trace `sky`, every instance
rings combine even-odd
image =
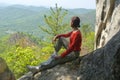
[[[18,4],[30,6],[40,6],[51,7],[55,7],[56,2],[58,5],[59,6],[63,8],[72,8],[70,9],[75,8],[82,8],[91,9],[95,9],[96,7],[96,0],[0,0],[0,4]]]

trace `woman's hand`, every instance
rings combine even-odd
[[[55,43],[57,38],[57,34],[56,37],[55,35],[52,41],[52,43]]]

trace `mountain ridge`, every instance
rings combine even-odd
[[[46,15],[50,15],[50,9],[45,7],[28,6],[20,5],[11,5],[2,7],[0,5],[0,31],[1,35],[0,36],[2,36],[6,35],[5,31],[10,30],[16,32],[23,32],[31,34],[31,33],[36,36],[37,35],[41,33],[39,32],[42,32],[39,28],[38,26],[43,25],[41,26],[45,25],[44,18],[45,13]],[[72,16],[80,16],[81,18],[82,23],[91,24],[89,25],[94,26],[95,20],[95,14],[95,10],[91,9],[87,9],[79,8],[81,9],[76,8],[78,9],[68,9],[67,12],[68,10],[68,15],[66,15],[67,20],[65,20],[68,24]],[[91,15],[90,16],[86,13],[91,13],[89,12],[93,13],[92,17],[93,15],[94,17],[91,18]],[[40,34],[39,36],[41,36]],[[94,22],[91,22],[92,21]]]

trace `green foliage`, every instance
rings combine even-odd
[[[85,36],[86,38],[84,40],[84,44],[89,50],[89,52],[94,50],[94,40],[95,32],[91,31],[93,32],[91,32]]]
[[[81,28],[83,40],[83,47],[84,47],[88,48],[88,52],[92,51],[93,49],[94,51],[94,39],[95,33],[91,27],[89,26],[91,25],[85,24],[81,27]]]
[[[5,45],[8,38],[4,38],[3,40],[0,40],[0,42],[4,40],[7,40],[3,42],[5,43],[0,43],[1,47],[0,45],[0,49],[1,53],[0,51],[0,56],[5,59],[9,67],[14,74],[15,74],[16,78],[18,78],[23,75],[27,72],[28,72],[28,70],[26,66],[29,65],[38,65],[43,62],[47,60],[53,52],[54,51],[54,47],[53,47],[54,45],[50,43],[42,41],[41,43],[40,41],[40,45],[42,46],[23,47],[18,44],[10,45],[10,47],[8,43],[8,45]]]
[[[43,45],[40,51],[40,55],[41,53],[40,57],[42,60],[42,62],[48,59],[50,56],[54,51],[54,49],[53,44],[45,42],[43,42],[42,45]],[[42,55],[42,56],[41,57],[41,55]]]
[[[8,49],[9,51],[9,46],[8,48],[9,44],[7,44],[7,41],[9,37],[7,34],[7,36],[1,37],[0,42],[0,54],[4,52],[5,53]]]
[[[40,43],[43,45],[40,51],[40,53],[45,55],[46,57],[46,61],[50,55],[53,54],[54,50],[54,48],[55,44],[50,43],[45,41],[45,42]],[[58,54],[61,54],[65,49],[63,47],[59,52]]]
[[[34,65],[32,66],[38,65],[43,62],[47,60],[53,52],[54,50],[53,45],[48,43],[44,44],[43,43],[44,47],[40,48],[34,47],[35,48],[28,47],[24,48],[20,47],[17,45],[16,47],[14,46],[9,49],[10,50],[5,53],[0,54],[0,56],[4,58],[6,61],[9,67],[14,74],[15,74],[16,78],[18,78],[23,75],[27,72],[28,72],[28,70],[26,66],[29,65]]]
[[[67,10],[63,10],[60,6],[60,9],[57,5],[57,3],[55,8],[54,10],[51,6],[50,11],[51,15],[47,16],[48,15],[44,15],[45,22],[48,26],[48,28],[44,27],[42,27],[40,26],[41,29],[48,34],[52,36],[54,36],[63,32],[67,29],[68,25],[69,24],[64,23],[63,20],[64,18],[67,14]]]
[[[27,72],[26,65],[36,65],[41,61],[37,60],[37,59],[34,54],[34,53],[33,49],[29,47],[25,48],[19,47],[12,47],[11,50],[6,53],[2,53],[1,55],[6,61],[9,67],[14,73],[17,78],[21,76],[25,73]]]
[[[92,30],[93,32],[92,26],[91,28],[89,24],[83,24],[81,28],[81,30],[83,34],[83,36],[85,36],[91,32]]]

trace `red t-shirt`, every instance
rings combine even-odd
[[[66,37],[64,38],[70,37],[70,42],[67,50],[61,54],[61,57],[64,57],[70,53],[70,52],[75,51],[80,51],[81,49],[82,40],[82,36],[80,30],[75,30],[77,31],[72,31],[66,34],[61,34],[57,36],[57,38],[62,37]]]

